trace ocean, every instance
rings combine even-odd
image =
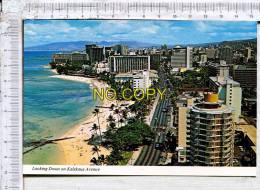
[[[87,114],[90,114],[97,103],[92,100],[92,93],[88,84],[49,77],[55,75],[46,67],[51,60],[51,55],[56,52],[46,51],[24,51],[24,78],[23,101],[23,133],[24,151],[30,149],[26,145],[29,143],[43,139],[51,139],[58,138],[72,127],[80,122],[85,118]],[[62,154],[56,144],[48,144],[34,150],[25,154],[23,159],[25,164],[60,164],[59,158]]]

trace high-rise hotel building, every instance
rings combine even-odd
[[[223,46],[225,47],[220,47],[219,50],[219,59],[221,60],[225,60],[228,65],[232,64],[233,62],[233,52],[232,48],[228,46]]]
[[[105,51],[104,47],[97,46],[96,44],[87,44],[86,47],[86,54],[88,55],[88,59],[90,62],[92,64],[96,62],[98,62],[103,61],[103,60],[105,56]]]
[[[206,94],[204,102],[195,104],[188,109],[187,116],[187,146],[186,148],[187,160],[191,165],[196,166],[232,166],[233,161],[234,147],[234,129],[232,109],[228,106],[223,104],[218,103],[218,94]]]
[[[192,48],[190,47],[185,47],[185,48],[178,46],[176,46],[176,47],[172,49],[173,55],[171,55],[171,66],[174,68],[186,68],[188,69],[192,67]]]
[[[109,58],[110,72],[117,73],[125,73],[130,72],[133,70],[150,70],[150,56],[138,56],[132,55],[134,56],[128,55],[124,55],[126,56],[110,56]]]
[[[231,107],[234,111],[234,121],[239,124],[239,118],[241,114],[242,93],[242,89],[239,82],[235,81],[230,77],[229,76],[229,68],[224,65],[221,66],[219,66],[218,73],[216,77],[209,77],[209,86],[214,90],[212,91],[218,92],[219,98],[221,100],[227,105]]]

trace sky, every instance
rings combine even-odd
[[[132,41],[147,42],[157,44],[179,45],[184,44],[193,44],[236,40],[256,38],[256,22],[206,21],[175,21],[129,20],[25,20],[24,25],[24,46],[27,47],[34,46],[56,42],[81,41],[91,41],[95,42],[102,41]]]

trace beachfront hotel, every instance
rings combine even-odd
[[[150,56],[142,56],[130,55],[127,55],[123,56],[110,56],[109,58],[110,72],[117,73],[125,73],[130,72],[133,70],[150,70]]]
[[[105,54],[104,49],[105,51],[104,47],[98,46],[95,44],[88,44],[84,47],[86,47],[86,54],[88,55],[88,59],[90,62],[92,64],[96,62],[103,61],[104,59]]]
[[[234,148],[234,128],[233,115],[232,110],[230,106],[219,103],[218,98],[218,94],[209,93],[204,96],[204,102],[192,105],[188,108],[187,115],[186,144],[187,142],[186,153],[186,158],[188,163],[195,166],[232,166],[233,162]]]
[[[72,63],[73,64],[75,63],[86,64],[87,60],[87,56],[86,53],[77,52],[74,52],[70,53],[59,53],[53,54],[52,59],[53,62],[60,64],[66,64],[68,61]]]

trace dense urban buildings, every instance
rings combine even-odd
[[[150,58],[150,69],[158,69],[160,65],[161,61],[162,57],[161,59],[161,54],[159,53],[155,53],[151,52],[150,56],[149,54]]]
[[[244,52],[245,60],[247,63],[252,57],[252,49],[250,47],[246,47],[248,48],[245,48]]]
[[[232,48],[228,46],[223,46],[225,47],[221,47],[219,50],[219,59],[222,60],[227,61],[225,62],[229,65],[233,63],[232,56],[233,58],[233,52]]]
[[[227,63],[223,60],[222,59],[219,63],[213,62],[208,63],[208,65],[206,66],[208,69],[208,75],[211,76],[216,76],[220,75],[220,70],[221,72],[225,72],[224,74],[225,76],[229,76],[229,71],[230,66],[226,64]]]
[[[256,88],[257,84],[257,79],[256,81],[257,75],[257,65],[255,64],[251,65],[234,65],[231,70],[231,74],[234,80],[240,83],[241,86],[247,88]]]
[[[113,46],[113,49],[116,53],[116,55],[128,55],[128,47],[125,45],[119,45],[121,44]]]
[[[186,46],[174,46],[168,47],[164,44],[160,47],[133,48],[122,44],[118,44],[107,46],[99,46],[95,44],[87,44],[84,53],[66,53],[53,55],[53,62],[64,65],[70,62],[80,62],[86,76],[97,77],[101,79],[110,76],[110,79],[117,88],[125,84],[132,89],[147,89],[153,85],[157,88],[163,88],[167,89],[166,99],[161,102],[152,101],[153,105],[149,105],[152,111],[148,111],[150,118],[148,123],[155,133],[156,137],[149,146],[143,149],[152,152],[150,156],[156,160],[147,163],[136,161],[135,165],[152,165],[156,164],[167,165],[212,166],[253,166],[256,162],[256,91],[257,79],[256,42],[253,40],[245,41],[215,43],[193,47]],[[140,153],[140,159],[145,156]],[[144,108],[139,106],[137,111]],[[149,117],[145,115],[144,120]],[[146,161],[150,159],[147,155]],[[167,157],[171,156],[170,161]]]
[[[205,54],[206,53],[208,59],[215,60],[213,59],[217,58],[217,53],[218,53],[216,48],[215,48],[209,47],[211,48],[206,48]]]

